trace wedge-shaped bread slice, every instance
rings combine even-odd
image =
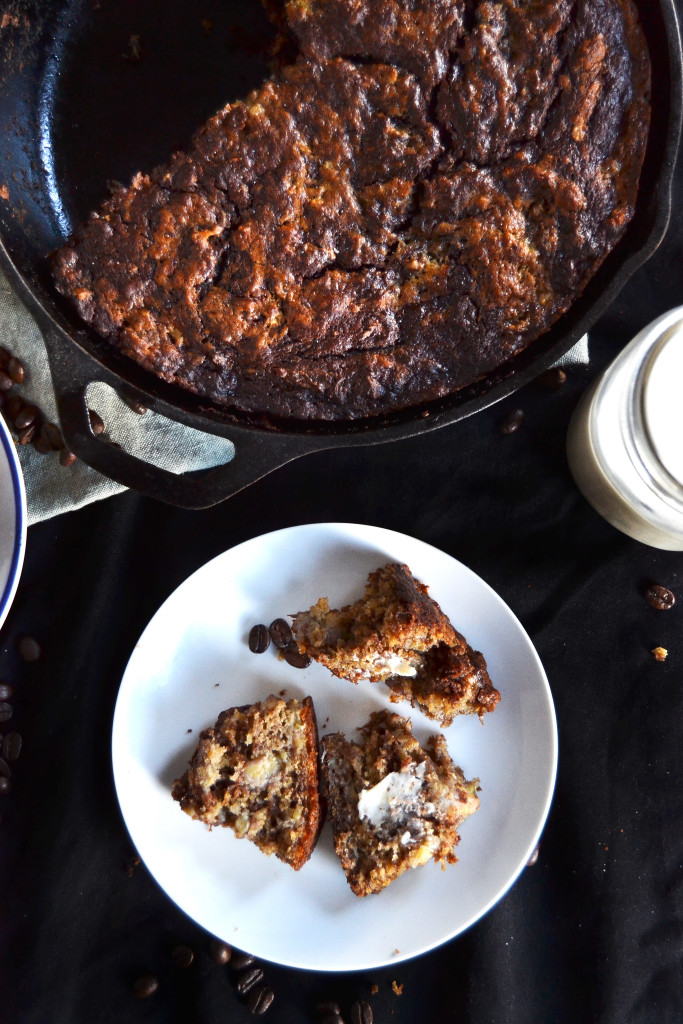
[[[300,650],[326,666],[333,674],[356,683],[363,679],[389,684],[394,700],[406,699],[446,727],[457,714],[483,714],[494,709],[501,696],[489,679],[484,656],[472,649],[455,629],[436,601],[430,597],[427,586],[415,579],[407,565],[391,563],[370,573],[362,598],[338,610],[330,609],[328,600],[323,596],[311,609],[293,615],[293,631]]]
[[[319,789],[317,728],[312,698],[285,700],[271,695],[262,702],[226,710],[220,714],[214,727],[203,731],[187,772],[174,783],[172,795],[188,815],[209,825],[230,827],[238,837],[247,837],[266,854],[273,854],[298,871],[310,857],[319,831]]]
[[[467,782],[460,768],[454,765],[442,734],[431,737],[423,749],[413,735],[410,721],[396,714],[383,711],[374,713],[360,731],[360,742],[349,741],[340,733],[329,734],[321,739],[323,786],[334,836],[335,849],[352,890],[358,897],[379,892],[408,869],[420,866],[432,858],[440,862],[455,863],[459,824],[479,807],[478,778]]]

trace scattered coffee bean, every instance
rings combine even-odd
[[[12,773],[11,769],[9,765],[3,757],[0,757],[0,775],[1,775],[7,778],[11,778]]]
[[[7,417],[10,421],[15,422],[17,417],[20,413],[25,403],[21,397],[17,395],[12,395],[6,402],[4,408]]]
[[[560,367],[553,367],[544,372],[540,378],[542,385],[550,390],[558,390],[563,386],[567,379],[567,373]]]
[[[25,377],[25,371],[23,363],[16,357],[12,356],[9,361],[7,367],[7,372],[13,381],[18,384],[23,384]]]
[[[232,948],[227,944],[216,939],[212,939],[209,944],[209,952],[214,961],[219,964],[225,964],[229,962],[233,954]]]
[[[539,855],[539,849],[541,848],[537,845],[527,862],[527,866],[533,866],[537,863]]]
[[[293,635],[290,627],[286,620],[282,618],[277,618],[270,624],[269,631],[274,644],[280,649],[284,649],[293,639]]]
[[[311,662],[311,658],[308,654],[300,652],[298,646],[295,641],[293,641],[285,647],[283,653],[287,663],[296,668],[303,669],[309,666]]]
[[[59,456],[59,461],[61,465],[67,467],[72,465],[77,461],[77,457],[75,454],[65,447],[61,449]]]
[[[0,702],[0,722],[6,722],[12,717],[13,711],[12,705],[6,702]]]
[[[368,1002],[359,1000],[352,1005],[351,1012],[351,1024],[373,1024],[373,1012]]]
[[[325,1001],[316,1005],[315,1009],[316,1013],[324,1017],[326,1021],[340,1021],[342,1016],[341,1005],[335,1001]]]
[[[32,441],[36,433],[36,424],[31,424],[18,431],[18,440],[20,445],[24,446]]]
[[[95,410],[88,409],[88,412],[91,429],[94,435],[98,435],[102,434],[106,428],[103,420]]]
[[[23,740],[21,734],[17,732],[10,732],[4,738],[2,742],[2,755],[7,761],[14,762],[19,758],[21,752]]]
[[[261,1015],[265,1014],[275,999],[273,989],[267,986],[261,986],[254,989],[250,994],[247,1005],[250,1012],[255,1015]]]
[[[523,423],[525,413],[520,409],[513,410],[504,417],[500,424],[500,430],[505,435],[509,435],[517,431]]]
[[[38,419],[40,415],[39,409],[34,405],[26,404],[18,413],[14,420],[14,424],[18,431],[34,424]]]
[[[11,699],[14,693],[14,689],[10,684],[4,683],[0,683],[0,701],[5,701]]]
[[[7,392],[11,390],[14,385],[14,382],[8,373],[4,370],[0,370],[0,391]]]
[[[55,424],[51,422],[48,422],[43,425],[41,429],[53,450],[60,451],[64,446],[64,442],[59,427]]]
[[[159,987],[159,980],[154,974],[144,974],[137,978],[132,985],[133,992],[138,998],[143,999],[147,998],[156,992]]]
[[[171,957],[175,965],[181,969],[186,969],[190,967],[194,960],[194,953],[192,949],[185,945],[179,945],[172,950]]]
[[[252,954],[241,952],[233,953],[232,960],[232,966],[237,971],[241,971],[253,965],[256,959]]]
[[[670,610],[675,603],[675,595],[671,590],[658,584],[652,584],[645,590],[645,598],[650,605],[657,610]]]
[[[34,662],[40,659],[42,652],[41,645],[33,638],[29,636],[24,636],[19,639],[17,646],[20,655],[25,662]]]
[[[146,406],[142,403],[134,399],[127,399],[127,403],[129,407],[132,411],[138,415],[144,415],[148,410]]]
[[[52,447],[49,440],[42,430],[34,437],[33,442],[34,450],[40,454],[45,455],[53,451]]]
[[[11,788],[11,784],[9,778],[0,775],[0,794],[4,794],[9,792]]]
[[[263,980],[264,974],[263,968],[258,967],[253,967],[240,975],[236,988],[240,995],[246,995]]]
[[[270,645],[270,635],[267,627],[263,624],[256,624],[251,629],[249,635],[249,649],[254,653],[260,654],[265,652]]]

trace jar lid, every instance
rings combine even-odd
[[[651,445],[663,467],[683,487],[683,317],[668,329],[654,348],[645,368],[642,390],[642,415]]]

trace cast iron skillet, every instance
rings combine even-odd
[[[135,170],[151,168],[185,145],[202,121],[227,101],[244,96],[269,74],[263,60],[271,30],[260,0],[172,0],[0,0],[0,265],[42,328],[48,352],[63,432],[69,447],[85,462],[123,484],[178,506],[200,508],[221,501],[279,466],[306,453],[339,446],[374,444],[424,433],[466,417],[516,390],[568,351],[609,306],[632,273],[654,252],[664,235],[670,215],[672,181],[682,113],[681,45],[674,0],[640,0],[641,17],[649,40],[653,70],[653,117],[636,214],[626,235],[567,314],[542,338],[498,371],[452,397],[399,415],[361,422],[324,425],[248,422],[154,377],[123,356],[83,324],[51,286],[44,259],[105,196],[107,179],[128,182]],[[177,421],[231,439],[236,449],[233,461],[212,469],[179,475],[155,467],[92,435],[87,414],[86,391],[91,381],[101,381]]]

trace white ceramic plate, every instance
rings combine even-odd
[[[23,478],[14,443],[3,419],[0,415],[0,627],[4,622],[16,592],[23,563],[26,537],[26,503]]]
[[[113,755],[115,783],[123,815],[138,852],[162,888],[188,915],[216,936],[262,958],[293,967],[337,971],[377,967],[416,956],[460,933],[483,915],[505,893],[532,854],[550,806],[556,772],[557,742],[554,708],[545,673],[530,640],[511,611],[487,584],[455,559],[416,539],[372,526],[321,524],[285,529],[245,542],[202,566],[169,597],[146,628],[131,657],[122,682],[114,718]],[[405,704],[391,706],[384,685],[352,684],[335,678],[317,663],[300,671],[277,659],[273,648],[258,656],[247,649],[249,627],[308,607],[324,594],[337,607],[361,595],[368,572],[390,561],[406,562],[474,647],[484,652],[492,679],[503,697],[483,726],[475,715],[460,718],[445,732],[451,754],[467,776],[481,779],[480,810],[462,824],[458,863],[443,870],[433,862],[405,874],[379,894],[359,899],[351,892],[333,850],[331,830],[326,824],[311,859],[298,873],[226,829],[211,830],[186,816],[170,796],[172,781],[185,770],[201,729],[213,724],[221,710],[285,691],[288,697],[313,696],[320,731],[352,731],[385,706],[409,715],[421,743],[436,730],[435,724]]]

